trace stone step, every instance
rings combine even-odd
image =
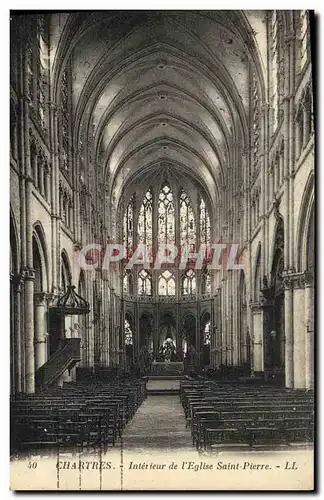
[[[150,375],[149,378],[149,380],[185,380],[185,377],[181,375]]]
[[[162,396],[179,395],[179,389],[148,389],[147,392],[148,395],[153,396]]]

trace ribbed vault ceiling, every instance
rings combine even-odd
[[[262,79],[262,63],[265,47],[260,48],[261,30],[265,30],[265,12],[255,11],[245,14],[232,11],[108,11],[106,12],[84,13],[67,18],[66,27],[66,48],[65,61],[70,55],[72,60],[74,124],[75,140],[79,140],[83,129],[94,133],[96,158],[105,170],[105,175],[110,181],[113,197],[117,202],[126,187],[128,192],[141,174],[149,180],[165,165],[176,174],[191,177],[206,190],[212,203],[216,206],[219,192],[224,180],[224,172],[231,164],[231,144],[235,141],[246,143],[248,127],[250,80],[251,68]],[[63,34],[60,47],[64,46]]]

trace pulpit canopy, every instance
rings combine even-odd
[[[90,307],[88,302],[82,297],[76,293],[74,285],[68,285],[66,292],[62,295],[58,297],[55,304],[50,308],[59,314],[63,316],[70,315],[79,315],[88,314],[90,311]]]

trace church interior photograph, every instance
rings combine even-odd
[[[106,454],[123,439],[123,447],[133,450],[189,450],[200,455],[238,450],[313,449],[314,434],[314,333],[315,267],[313,59],[314,12],[305,10],[105,10],[64,12],[10,11],[10,458],[76,450],[86,453],[99,448]]]

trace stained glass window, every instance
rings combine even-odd
[[[192,269],[188,269],[190,270],[187,270],[182,280],[182,295],[192,295],[196,293],[196,277],[195,273]]]
[[[152,295],[152,278],[149,272],[143,269],[139,272],[138,277],[138,294],[141,295]]]
[[[201,244],[205,244],[207,245],[210,243],[211,239],[211,231],[210,218],[209,213],[204,200],[201,197],[200,204],[200,240]]]
[[[202,292],[203,294],[207,294],[211,293],[211,277],[209,273],[207,272],[206,271],[203,275],[202,280]]]
[[[204,331],[204,345],[210,345],[211,340],[210,329],[210,321],[208,321],[205,326]]]
[[[27,56],[27,78],[28,82],[27,89],[28,96],[31,102],[34,111],[33,115],[37,120],[42,129],[46,131],[47,123],[47,116],[46,103],[48,99],[49,69],[49,55],[48,51],[49,43],[49,28],[47,20],[47,16],[37,14],[36,18],[30,18],[30,22],[28,27]]]
[[[123,229],[123,242],[124,248],[126,249],[127,255],[131,253],[133,249],[133,225],[134,207],[135,195],[133,195],[128,204],[126,210],[124,214]]]
[[[165,270],[159,277],[158,286],[158,291],[159,295],[164,296],[174,296],[175,294],[175,280],[174,276],[169,270]]]
[[[162,188],[159,195],[158,208],[158,238],[159,244],[175,244],[175,208],[173,196],[170,186],[166,182]]]
[[[253,139],[252,137],[253,145],[253,152],[254,168],[256,168],[258,162],[259,154],[260,132],[260,103],[258,86],[256,77],[253,75],[253,93],[252,97],[253,107]]]
[[[125,345],[133,345],[133,335],[130,324],[129,323],[126,318],[125,320]]]
[[[150,252],[152,248],[153,231],[152,218],[152,192],[150,188],[146,193],[142,203],[139,215],[137,228],[138,238],[138,244],[146,244],[148,252]]]
[[[38,60],[37,68],[38,72],[37,85],[37,105],[38,117],[41,125],[43,129],[46,128],[46,86],[48,83],[48,63],[49,59],[48,48],[48,26],[45,20],[45,15],[39,15],[38,18],[37,32],[38,52],[39,55]]]
[[[270,49],[271,53],[270,62],[270,85],[271,97],[272,119],[272,129],[273,133],[277,129],[279,113],[279,16],[277,10],[273,10],[271,16],[271,21],[270,25],[271,33],[271,42]]]
[[[308,12],[305,10],[301,10],[300,13],[300,68],[301,70],[307,61],[308,55],[309,36],[308,19]]]
[[[126,271],[124,274],[123,279],[123,289],[124,293],[128,294],[132,294],[133,293],[132,286],[132,276],[130,271]]]
[[[61,83],[61,123],[62,145],[62,154],[63,170],[68,170],[68,160],[69,138],[69,110],[68,93],[69,95],[68,86],[68,72],[67,67],[63,73]]]
[[[180,245],[187,245],[190,247],[190,251],[194,251],[196,240],[196,229],[194,213],[189,199],[185,192],[183,190],[180,195]]]

